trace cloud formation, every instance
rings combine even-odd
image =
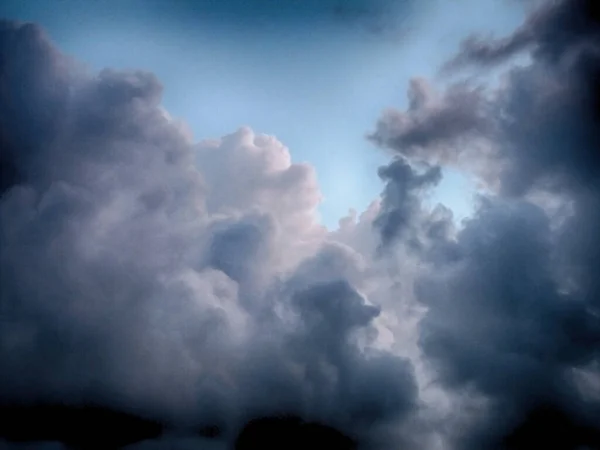
[[[599,76],[600,59],[599,18],[596,2],[567,1],[541,2],[522,26],[506,39],[468,38],[446,69],[470,65],[481,69],[505,61],[522,51],[528,51],[532,62],[510,68],[499,87],[470,86],[478,102],[471,101],[468,93],[451,102],[453,86],[425,108],[415,98],[432,98],[429,90],[417,89],[423,82],[413,82],[409,91],[410,107],[405,111],[385,112],[372,138],[376,143],[413,161],[435,163],[441,160],[475,173],[492,188],[492,193],[480,196],[476,213],[456,235],[441,235],[424,251],[431,269],[416,282],[417,297],[428,309],[420,323],[420,347],[446,389],[475,403],[471,424],[464,432],[450,431],[448,437],[456,448],[492,448],[513,449],[547,447],[569,449],[600,447],[599,351],[600,347],[599,285],[594,275],[600,246],[596,234],[600,193]],[[482,137],[488,150],[474,157],[471,151],[480,147]],[[434,130],[421,139],[414,140],[415,130]]]
[[[585,46],[599,39],[598,22],[600,14],[596,1],[591,0],[542,0],[537,2],[524,23],[510,35],[504,38],[497,39],[480,35],[473,35],[464,40],[458,54],[444,65],[446,70],[452,70],[468,65],[478,65],[491,66],[505,61],[516,54],[528,50],[532,52],[535,59],[557,62],[567,53],[579,50],[581,46]]]
[[[338,230],[328,231],[318,223],[317,207],[321,197],[313,167],[292,161],[288,149],[278,140],[245,127],[220,138],[195,142],[184,124],[168,115],[160,105],[162,86],[152,74],[106,70],[91,74],[57,50],[37,25],[0,22],[1,147],[0,244],[0,410],[10,420],[0,423],[0,449],[125,448],[129,450],[329,447],[343,449],[600,449],[600,286],[595,272],[600,257],[599,88],[600,50],[592,1],[542,2],[515,34],[500,40],[467,40],[448,67],[478,70],[528,51],[532,61],[509,69],[500,87],[464,80],[443,90],[416,76],[409,87],[409,108],[385,111],[369,139],[395,156],[378,173],[385,185],[381,197],[364,212],[341,219]],[[458,229],[450,209],[440,205],[429,211],[422,202],[428,190],[440,182],[446,164],[468,171],[486,183],[490,192],[479,195],[476,213]]]
[[[342,441],[362,446],[380,446],[378,428],[406,422],[417,410],[416,380],[409,360],[373,346],[377,333],[374,321],[381,311],[358,290],[364,268],[359,253],[330,239],[315,214],[320,197],[313,167],[291,162],[288,150],[274,138],[243,128],[223,138],[194,143],[187,129],[160,108],[162,86],[151,73],[106,71],[88,74],[54,48],[37,25],[2,22],[0,28],[3,99],[1,110],[3,186],[0,207],[1,247],[0,408],[11,417],[0,429],[6,441],[54,441],[70,447],[193,448],[204,445],[233,446],[240,431],[249,420],[265,418],[268,431],[276,437],[278,424],[266,419],[284,414],[315,425],[301,430],[333,429]]]
[[[410,83],[408,91],[409,106],[406,112],[393,109],[386,110],[378,121],[376,131],[369,135],[369,139],[381,146],[397,150],[402,154],[415,158],[425,149],[437,148],[441,145],[458,144],[464,136],[485,135],[490,131],[486,117],[486,102],[479,89],[474,88],[464,83],[453,85],[441,97],[427,81],[421,78],[413,78]]]

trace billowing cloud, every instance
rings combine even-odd
[[[600,447],[600,290],[598,279],[600,208],[598,73],[600,51],[590,1],[542,2],[509,38],[465,44],[452,64],[480,69],[527,51],[531,61],[509,69],[499,86],[463,81],[442,90],[417,77],[410,83],[408,110],[385,112],[370,140],[391,151],[395,158],[378,172],[386,188],[366,211],[343,218],[337,230],[329,231],[318,223],[317,208],[321,197],[314,168],[294,162],[282,142],[244,127],[224,137],[196,142],[183,123],[169,116],[160,105],[162,86],[151,73],[110,71],[90,73],[60,53],[36,25],[3,22],[0,26],[0,113],[2,178],[0,204],[0,410],[11,419],[0,424],[0,449],[125,448],[135,450],[323,447],[345,449],[427,448],[448,450],[553,448],[571,450]],[[457,229],[448,207],[425,208],[422,198],[441,180],[444,165],[453,165],[482,179],[491,190],[479,196],[476,213]]]
[[[408,91],[409,108],[404,112],[393,109],[386,110],[378,122],[376,131],[368,136],[372,141],[383,147],[389,148],[407,156],[420,157],[420,153],[426,149],[437,148],[441,153],[440,144],[446,145],[454,144],[458,147],[465,136],[487,135],[490,131],[486,117],[486,101],[480,90],[463,83],[455,84],[441,96],[426,80],[419,78],[412,79]]]
[[[494,199],[487,202],[459,234],[456,240],[458,259],[449,263],[439,264],[417,284],[418,297],[430,308],[421,323],[420,345],[439,371],[440,381],[449,388],[466,392],[473,387],[489,401],[467,439],[467,448],[528,448],[539,445],[553,445],[566,449],[598,445],[600,436],[597,421],[600,404],[577,385],[577,371],[587,368],[597,360],[600,341],[600,325],[592,301],[575,293],[561,291],[555,272],[561,267],[554,264],[552,241],[554,237],[547,216],[540,208],[527,202],[506,202]]]
[[[390,107],[382,113],[376,124],[375,130],[368,134],[368,139],[374,144],[414,163],[432,166],[441,165],[460,168],[475,172],[485,184],[494,185],[500,162],[497,157],[496,140],[498,125],[492,118],[496,106],[484,86],[462,81],[454,83],[444,91],[437,90],[430,82],[422,78],[413,78],[410,82],[407,94],[408,106],[404,111]]]
[[[599,118],[598,95],[599,52],[598,17],[596,2],[582,1],[550,1],[541,3],[521,28],[508,38],[482,41],[475,37],[468,38],[453,61],[461,61],[459,67],[469,63],[483,68],[519,53],[508,41],[520,40],[525,34],[533,63],[510,68],[499,87],[492,89],[466,81],[451,86],[441,93],[437,92],[425,81],[415,78],[408,91],[410,103],[406,111],[390,109],[383,114],[371,139],[380,146],[414,159],[434,162],[443,161],[474,172],[490,186],[501,189],[507,194],[521,195],[535,188],[560,190],[567,184],[574,186],[590,182],[597,177],[599,135],[597,125]],[[476,41],[478,51],[473,50]]]
[[[36,25],[2,22],[0,39],[3,95],[1,110],[3,180],[0,213],[1,322],[0,331],[0,407],[11,419],[0,426],[1,437],[17,447],[30,441],[59,443],[78,448],[121,448],[230,448],[249,421],[265,418],[267,446],[279,437],[277,416],[286,415],[311,425],[300,428],[300,440],[329,429],[342,442],[364,446],[384,445],[377,430],[412,419],[418,407],[415,375],[409,360],[375,346],[379,310],[360,289],[366,268],[359,252],[327,236],[315,213],[320,197],[313,167],[292,162],[288,150],[274,138],[243,128],[223,138],[195,143],[185,126],[167,115],[160,105],[162,87],[151,73],[106,71],[90,74],[58,52]]]
[[[415,162],[438,163],[441,159],[473,172],[492,186],[492,193],[480,197],[477,211],[458,234],[439,233],[423,250],[423,261],[431,270],[415,282],[417,296],[427,309],[420,323],[420,347],[445,390],[474,404],[463,426],[446,431],[453,448],[486,448],[519,449],[543,447],[567,449],[600,448],[600,398],[598,389],[600,348],[600,290],[595,274],[600,245],[597,236],[600,185],[599,92],[600,43],[597,2],[567,1],[541,2],[521,28],[507,38],[496,40],[468,39],[450,65],[454,68],[468,63],[480,68],[504,61],[520,52],[528,51],[532,61],[509,69],[499,87],[474,87],[485,108],[476,109],[466,96],[450,102],[451,87],[427,108],[415,108],[414,98],[426,98],[430,91],[411,86],[409,110],[385,113],[374,136],[375,142]],[[473,150],[479,147],[484,137],[490,153],[479,154],[477,164],[473,164]],[[413,130],[433,130],[417,142]]]

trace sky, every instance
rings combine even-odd
[[[100,1],[55,0],[17,1],[4,2],[0,9],[1,16],[40,23],[60,49],[97,70],[106,67],[143,69],[156,73],[164,87],[163,105],[171,114],[186,121],[197,139],[218,137],[242,125],[247,125],[260,132],[275,135],[290,148],[294,160],[311,162],[316,168],[323,196],[320,210],[323,222],[333,229],[349,209],[362,210],[379,194],[382,184],[371,176],[388,156],[374,150],[364,138],[384,107],[406,105],[406,85],[414,72],[430,77],[458,44],[466,28],[505,35],[522,20],[523,10],[517,5],[501,5],[499,0],[433,0],[425,2],[406,1],[365,3],[354,0],[346,2],[293,1],[286,7],[272,0],[207,2],[150,0]],[[472,182],[460,172],[446,169],[446,177],[431,201],[452,204],[458,220],[471,213]],[[347,12],[335,14],[337,3],[346,6]],[[364,18],[356,17],[365,6],[371,10]],[[377,26],[389,27],[378,33]]]
[[[3,1],[0,13],[0,450],[124,449],[129,450],[237,450],[242,449],[449,450],[600,450],[600,239],[600,9],[594,0],[288,0],[163,1],[159,0]]]

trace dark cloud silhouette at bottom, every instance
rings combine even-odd
[[[116,449],[145,440],[158,438],[162,434],[164,425],[159,422],[144,418],[136,414],[126,412],[115,409],[91,405],[73,406],[57,404],[17,405],[13,404],[0,406],[0,436],[10,442],[16,443],[20,442],[51,441],[61,442],[69,448],[78,449]]]
[[[317,423],[307,422],[298,417],[289,416],[287,417],[272,417],[253,419],[242,429],[235,442],[235,450],[247,450],[258,449],[269,450],[284,449],[296,450],[312,448],[326,448],[332,450],[353,450],[357,448],[356,444],[350,437],[346,436],[334,428]]]

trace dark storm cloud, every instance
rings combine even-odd
[[[31,174],[24,173],[32,156],[46,142],[51,142],[57,130],[56,124],[60,120],[66,99],[69,81],[61,65],[68,61],[64,58],[58,58],[56,50],[39,38],[40,30],[33,25],[19,26],[3,20],[0,24],[0,38],[2,42],[0,65],[3,76],[2,100],[3,106],[0,117],[0,122],[3,132],[1,136],[0,161],[2,177],[0,184],[2,191],[14,183]],[[45,109],[35,109],[29,106],[39,99],[45,103]],[[46,83],[45,77],[49,72],[53,77],[53,84]],[[24,114],[28,114],[29,121],[26,125],[20,119]],[[19,55],[18,59],[11,55]]]
[[[507,37],[499,39],[474,35],[463,41],[460,52],[446,64],[446,69],[450,70],[455,69],[468,65],[494,65],[505,61],[512,56],[525,50],[531,50],[536,58],[556,61],[569,52],[598,40],[600,36],[598,25],[600,18],[600,10],[598,4],[593,0],[577,0],[573,1],[553,0],[540,2],[527,19],[523,25]]]
[[[361,272],[354,250],[327,240],[325,230],[315,221],[319,195],[313,168],[305,164],[292,164],[286,148],[271,136],[257,136],[247,127],[223,138],[194,144],[184,126],[167,115],[160,106],[161,85],[151,73],[105,71],[87,74],[55,49],[36,25],[0,23],[0,83],[3,99],[0,108],[3,182],[0,200],[0,414],[12,417],[0,426],[0,437],[16,448],[62,444],[79,448],[198,448],[232,448],[237,434],[253,419],[286,415],[314,425],[300,426],[295,435],[300,441],[320,434],[341,444],[354,441],[360,448],[391,445],[380,438],[378,429],[405,423],[418,409],[416,381],[410,361],[373,346],[379,310],[355,286]],[[267,433],[278,434],[281,426],[273,425]]]
[[[414,159],[436,162],[442,160],[474,171],[493,186],[499,185],[506,194],[521,195],[534,187],[561,189],[569,185],[574,188],[591,183],[598,176],[600,135],[597,125],[600,115],[600,88],[598,82],[600,71],[600,37],[597,30],[599,21],[596,2],[577,1],[543,2],[520,29],[509,38],[489,41],[489,47],[507,48],[506,40],[517,39],[527,28],[531,47],[532,64],[509,69],[501,86],[495,92],[463,82],[438,95],[424,81],[412,82],[409,91],[410,105],[406,111],[390,110],[383,114],[371,139],[380,146]],[[486,65],[489,57],[475,57],[463,49],[458,58],[469,56],[471,62]],[[497,51],[508,57],[513,51]]]
[[[440,93],[418,78],[410,84],[408,110],[385,113],[371,140],[395,152],[395,159],[378,172],[386,185],[380,201],[362,215],[358,225],[346,220],[335,234],[318,225],[316,211],[320,196],[313,168],[291,162],[287,149],[274,138],[243,128],[219,139],[194,143],[185,127],[160,108],[161,86],[153,75],[141,72],[86,73],[54,49],[37,26],[3,22],[0,26],[0,113],[2,181],[0,204],[0,414],[12,417],[0,426],[0,449],[125,447],[132,450],[322,446],[365,449],[420,448],[471,449],[600,448],[600,286],[596,269],[600,260],[600,215],[598,46],[591,1],[545,2],[511,38],[492,42],[477,56],[485,65],[520,51],[531,51],[531,62],[511,69],[497,89],[461,82]],[[491,183],[494,193],[480,196],[476,214],[456,232],[450,210],[440,206],[429,212],[422,204],[424,194],[438,183],[445,163],[468,169]],[[411,329],[411,301],[413,293],[425,308]],[[404,341],[415,341],[415,355],[399,356]]]
[[[445,385],[458,390],[474,386],[494,403],[489,418],[476,426],[473,434],[469,436],[467,448],[493,448],[520,426],[525,428],[521,435],[513,436],[514,445],[505,448],[526,448],[530,445],[551,444],[557,437],[547,430],[565,427],[589,431],[560,437],[565,443],[561,448],[575,448],[579,445],[597,445],[600,431],[596,429],[600,403],[592,401],[577,386],[573,369],[588,366],[600,356],[600,324],[586,299],[561,292],[554,274],[552,236],[546,215],[541,209],[525,202],[504,202],[500,200],[487,200],[478,213],[458,235],[457,242],[460,257],[458,261],[440,266],[429,276],[422,279],[418,287],[419,298],[430,308],[422,322],[421,346],[440,371],[440,378]],[[536,416],[547,408],[554,410],[556,414]],[[540,423],[527,425],[529,420]]]
[[[495,52],[489,49],[502,47],[505,40],[519,40],[521,35],[527,35],[534,64],[510,71],[505,87],[499,91],[494,107],[499,113],[489,116],[488,121],[496,123],[503,138],[499,148],[500,156],[508,161],[508,166],[503,175],[502,184],[505,191],[520,194],[539,183],[560,187],[582,185],[587,185],[597,178],[600,167],[600,133],[597,125],[600,118],[600,14],[597,2],[581,0],[577,1],[555,1],[542,3],[531,15],[522,28],[506,39],[476,44],[489,53],[489,58],[468,50],[469,44],[461,50],[456,60],[477,64],[486,64],[512,55],[515,51]],[[467,42],[476,42],[471,38]]]
[[[438,162],[441,154],[465,169],[474,168],[457,157],[478,145],[476,129],[494,130],[484,136],[491,151],[479,161],[479,177],[496,176],[497,192],[480,198],[477,212],[455,238],[445,233],[431,235],[430,247],[424,248],[424,262],[431,264],[431,272],[417,283],[417,296],[428,308],[421,323],[420,345],[438,376],[437,381],[449,391],[466,398],[475,394],[482,399],[467,428],[459,427],[447,433],[456,449],[598,448],[600,444],[600,399],[598,392],[600,349],[600,285],[595,274],[600,252],[598,236],[600,196],[600,113],[599,92],[600,43],[597,2],[567,0],[542,3],[520,29],[506,39],[483,41],[471,38],[451,64],[477,63],[484,66],[504,60],[519,51],[530,50],[531,62],[511,69],[498,89],[480,92],[488,102],[476,120],[461,121],[466,112],[462,101],[448,102],[442,126],[433,114],[423,115],[428,121],[418,127],[433,131],[420,147],[411,147],[414,141],[409,139],[415,102],[405,111],[384,115],[386,137],[375,141],[413,160]],[[546,201],[538,198],[553,199],[564,207],[556,215]]]
[[[598,100],[600,93],[599,77],[600,69],[600,45],[575,54],[572,60],[555,66],[549,66],[542,61],[526,69],[515,69],[509,76],[509,86],[499,98],[498,105],[504,116],[497,119],[505,139],[499,148],[501,157],[507,161],[506,169],[502,175],[502,187],[505,192],[519,195],[532,188],[543,185],[550,189],[575,189],[596,184],[600,167],[600,133],[597,126],[600,112]]]

